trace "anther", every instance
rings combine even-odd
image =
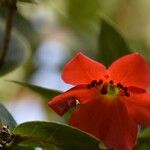
[[[123,90],[126,91],[129,89],[127,87],[123,87]]]
[[[103,82],[103,80],[101,78],[98,82],[97,80],[97,85],[101,85]]]
[[[115,83],[111,80],[108,82],[111,84]]]
[[[126,92],[125,94],[128,98],[130,95],[130,93]]]
[[[108,84],[103,84],[101,88],[101,94],[106,95],[107,94]]]
[[[129,91],[128,93],[128,88],[126,87],[122,87],[122,89],[121,87],[119,91],[122,96],[126,96],[129,97],[130,95]]]
[[[128,89],[129,88],[125,87],[123,89],[126,96],[129,97],[130,95],[129,91],[128,93]]]
[[[96,86],[97,82],[96,80],[93,80],[90,85],[93,87]]]
[[[117,83],[117,87],[122,88],[123,88],[123,85],[121,83]]]

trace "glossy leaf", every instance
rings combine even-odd
[[[97,58],[100,62],[104,63],[106,66],[110,65],[112,62],[118,58],[131,52],[131,51],[125,40],[121,34],[116,28],[115,25],[114,25],[108,21],[107,21],[104,19],[102,19],[101,27],[101,31],[99,37],[99,48]]]
[[[9,129],[12,131],[16,126],[16,122],[12,116],[5,107],[1,104],[0,105],[0,123],[4,123],[4,124],[8,125]]]
[[[14,147],[13,146],[12,150],[34,150],[34,147],[32,147],[25,145],[19,145]]]
[[[20,142],[22,143],[18,143],[15,147],[14,145],[13,150],[34,150],[35,148],[36,147],[41,148],[45,150],[58,150],[55,145],[45,143],[41,141],[42,142],[33,140],[29,139],[31,140],[27,140]]]
[[[29,53],[28,54],[29,50],[29,46],[26,40],[23,36],[20,36],[22,35],[16,32],[13,32],[12,35],[12,37],[10,41],[9,48],[6,55],[5,61],[3,65],[0,69],[0,76],[4,75],[12,71],[22,64],[26,61],[28,57],[27,57]],[[3,35],[4,28],[2,24],[0,24],[0,47],[2,47]]]
[[[99,148],[99,142],[97,139],[90,135],[86,134],[86,133],[72,127],[65,125],[52,122],[43,122],[36,121],[32,122],[27,122],[19,125],[15,128],[13,132],[15,135],[19,135],[19,137],[24,139],[25,140],[33,140],[40,143],[37,145],[41,147],[43,146],[39,144],[42,143],[40,142],[46,143],[51,145],[52,144],[65,150],[85,150],[83,149],[90,150],[98,150]],[[37,146],[36,144],[35,147]]]
[[[57,95],[61,94],[61,92],[56,90],[50,89],[45,88],[38,86],[23,82],[17,81],[11,81],[11,80],[9,81],[20,85],[28,88],[39,94],[43,97],[49,101],[51,98]]]

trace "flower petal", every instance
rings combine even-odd
[[[75,87],[74,87],[67,91],[63,93],[62,94],[55,97],[48,103],[49,107],[50,107],[57,113],[62,116],[63,114],[69,110],[69,109],[77,104],[77,101],[78,99],[79,103],[83,104],[93,99],[93,97],[95,97],[98,93],[96,95],[97,89],[95,88],[90,88],[92,89],[87,88],[87,85],[79,85]]]
[[[113,63],[112,64],[108,69],[110,74],[111,79],[118,83],[121,83],[126,86],[136,86],[142,88],[147,88],[150,84],[150,69],[147,63],[142,55],[136,54],[129,54],[131,55],[127,55],[119,59]]]
[[[138,124],[146,126],[150,126],[150,93],[144,92],[146,93],[143,93],[131,94],[129,98],[124,98],[124,101],[127,107],[128,111],[131,115],[137,122]]]
[[[75,85],[82,84],[90,83],[93,80],[99,80],[106,70],[105,66],[89,58],[83,54],[82,53],[78,53],[73,59],[66,64],[63,70],[62,75],[63,80],[67,83]]]
[[[116,150],[132,150],[135,143],[137,132],[137,126],[134,120],[132,120],[128,114],[125,105],[118,100],[114,101],[111,103],[107,101],[101,97],[101,99],[96,99],[88,102],[77,109],[76,110],[72,115],[71,119],[70,120],[70,124],[82,130],[92,134],[93,135],[94,135],[102,141],[108,148],[112,148]]]

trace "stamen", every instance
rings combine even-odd
[[[88,90],[89,89],[93,87],[101,85],[103,82],[104,81],[100,79],[99,81],[95,80],[94,80],[89,84],[87,86]]]
[[[127,91],[129,89],[126,87],[121,88],[125,91]]]
[[[130,93],[125,93],[125,94],[128,98],[130,95]]]
[[[120,83],[118,83],[117,86],[119,89],[119,93],[121,96],[125,96],[129,97],[130,95],[129,91],[128,93],[128,88],[126,87],[122,87],[124,86]]]
[[[119,95],[121,96],[125,96],[125,93],[123,89],[119,89]]]
[[[117,83],[117,87],[119,88],[123,88],[123,85],[121,83]]]
[[[100,81],[94,80],[89,84],[87,86],[88,89],[95,87],[99,87],[100,89],[101,94],[104,95],[108,94],[109,95],[116,95],[125,96],[129,97],[130,95],[129,91],[128,93],[128,88],[123,86],[121,83],[114,84],[113,80],[111,80],[108,82],[103,82],[103,81],[102,79],[98,80]]]
[[[101,88],[101,94],[106,95],[107,93],[108,88],[108,84],[106,83],[104,83]]]
[[[101,78],[97,83],[97,85],[101,85],[103,82],[103,80]]]
[[[94,80],[91,82],[91,86],[93,87],[96,86],[97,82],[98,81]]]
[[[111,84],[115,83],[111,80],[111,81],[108,82]]]

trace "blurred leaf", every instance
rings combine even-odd
[[[16,126],[16,122],[12,116],[5,107],[1,104],[0,105],[0,122],[5,124],[8,125],[9,129],[12,131]]]
[[[14,25],[17,30],[24,36],[25,36],[28,41],[29,42],[31,46],[35,46],[34,45],[38,40],[39,37],[37,35],[34,29],[33,30],[33,25],[32,25],[30,20],[28,19],[30,18],[25,18],[25,17],[18,13],[16,13],[16,17],[14,19]]]
[[[13,132],[14,134],[19,136],[20,138],[24,138],[24,140],[28,140],[30,139],[39,142],[40,147],[42,147],[41,142],[49,144],[57,145],[55,146],[60,147],[65,150],[98,150],[99,141],[97,139],[90,135],[86,134],[86,133],[72,127],[61,124],[56,123],[52,122],[45,122],[35,121],[33,122],[29,122],[21,124],[16,127]]]
[[[99,50],[97,55],[97,59],[101,62],[105,64],[107,66],[109,66],[112,62],[120,57],[129,53],[131,53],[131,51],[122,35],[121,34],[112,23],[103,19],[101,25],[101,31],[99,37]]]
[[[145,142],[144,141],[140,143],[136,148],[136,150],[149,150],[150,148],[150,141],[148,142],[149,141]]]
[[[22,64],[26,61],[28,57],[27,57],[29,53],[29,46],[26,40],[27,39],[23,39],[25,38],[20,34],[14,31],[13,33],[12,31],[12,36],[10,41],[9,48],[7,52],[4,65],[0,68],[0,76],[4,75],[12,71]],[[0,24],[0,47],[2,47],[3,35],[4,28],[2,24]]]
[[[13,22],[13,26],[24,36],[25,36],[28,41],[29,42],[31,43],[29,44],[35,44],[37,41],[38,36],[37,36],[35,31],[34,30],[32,25],[29,19],[24,17],[24,16],[17,11],[15,14],[14,20]],[[5,19],[5,9],[0,9],[0,16],[4,21]]]
[[[137,150],[149,150],[150,146],[150,127],[148,127],[144,129],[140,134],[137,142],[136,149]]]
[[[0,7],[4,7],[8,5],[9,1],[10,0],[0,0]]]
[[[100,1],[98,0],[68,0],[66,1],[68,5],[67,10],[68,19],[71,23],[71,25],[76,29],[81,31],[79,32],[93,32],[96,26],[96,23],[99,22],[99,15],[100,5]]]
[[[16,1],[13,0],[0,0],[0,7],[8,7],[6,6],[11,5],[16,2]],[[35,0],[17,0],[17,1],[18,2],[31,3],[35,3]]]
[[[35,0],[18,0],[19,2],[30,3],[35,3]]]
[[[35,92],[36,92],[42,96],[49,101],[51,98],[57,95],[61,94],[61,92],[56,90],[50,89],[45,88],[38,86],[23,82],[10,80],[10,82],[11,82],[21,85],[30,89],[34,91]]]
[[[97,34],[99,30],[99,13],[101,9],[101,4],[100,0],[66,0],[67,4],[66,11],[66,22],[69,26],[69,28],[72,28],[76,39],[75,39],[78,43],[76,47],[76,49],[79,49],[86,50],[86,53],[94,56],[93,54],[96,49],[97,39]]]
[[[141,132],[139,136],[140,138],[144,138],[149,137],[150,139],[150,127],[145,128],[142,132]]]

